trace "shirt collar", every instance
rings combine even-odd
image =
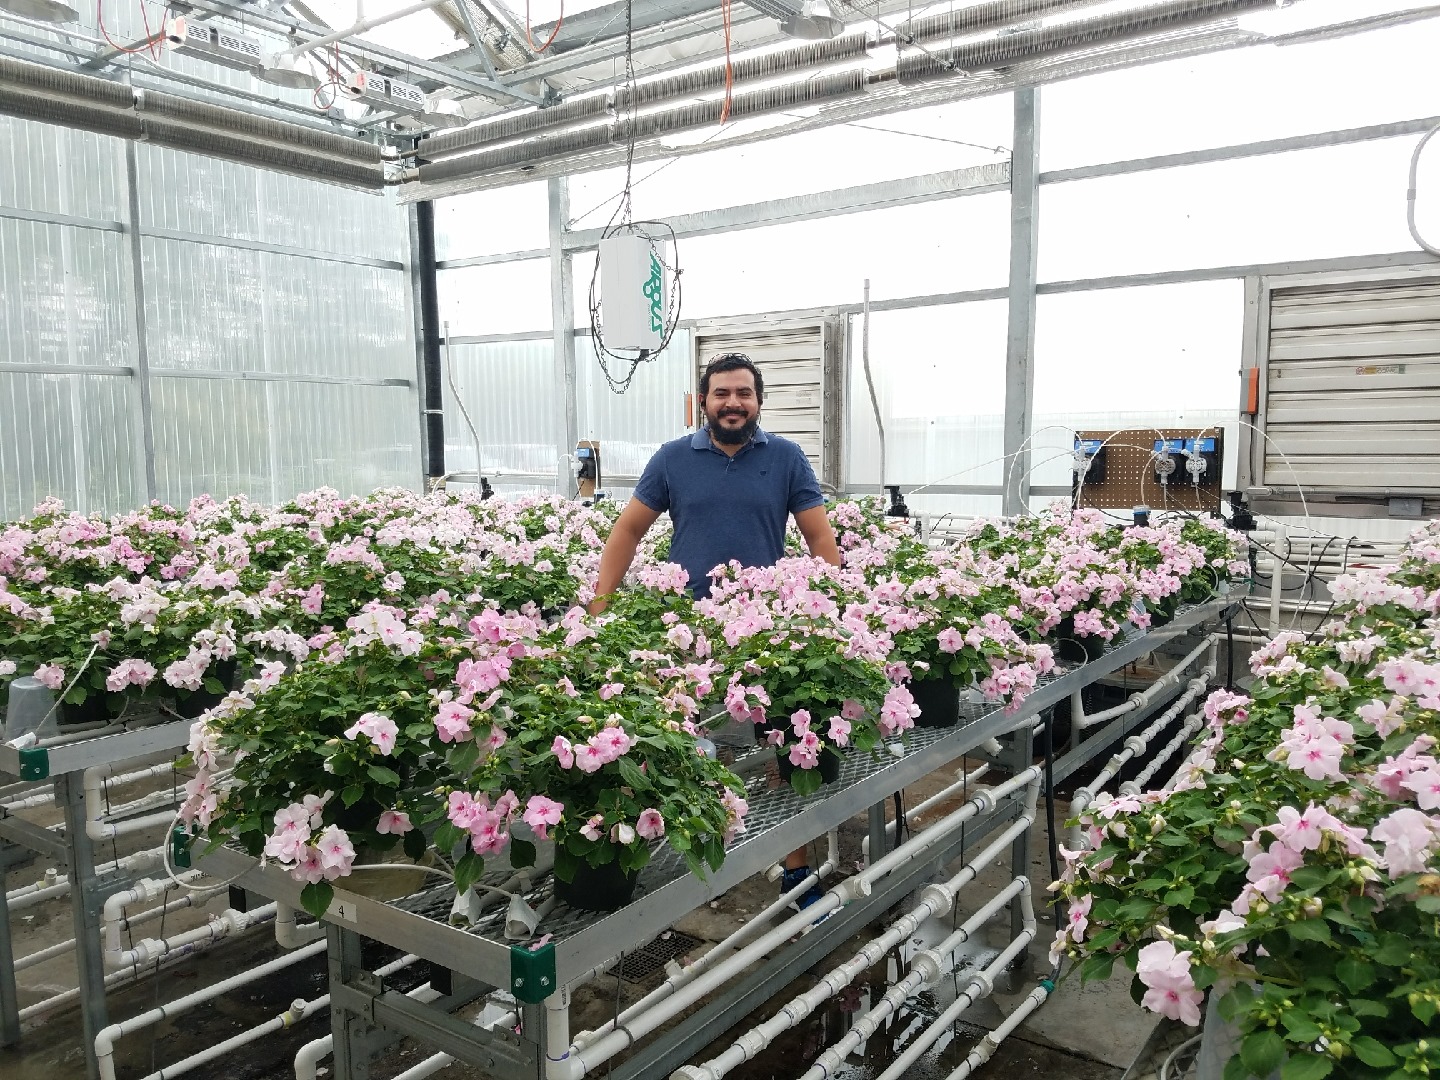
[[[702,427],[692,435],[690,444],[693,450],[705,450],[713,448],[708,427]],[[767,444],[770,438],[763,428],[757,428],[749,444],[756,446]]]

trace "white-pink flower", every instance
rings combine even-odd
[[[53,690],[59,690],[65,683],[65,672],[62,666],[51,664],[42,664],[35,669],[34,676],[45,686]]]
[[[1385,845],[1383,860],[1392,878],[1425,871],[1430,858],[1440,844],[1440,823],[1422,811],[1410,808],[1403,808],[1395,811],[1381,821],[1371,832],[1372,839]]]
[[[642,838],[647,840],[656,839],[664,835],[665,825],[663,818],[658,809],[648,808],[641,812],[636,824],[636,832]]]
[[[349,874],[356,855],[347,833],[338,826],[332,825],[324,830],[316,841],[315,848],[328,881]]]
[[[394,750],[398,736],[398,727],[395,722],[385,715],[373,712],[364,714],[349,728],[344,733],[345,737],[353,741],[361,734],[365,734],[372,744],[382,755],[389,756]]]
[[[387,810],[381,814],[376,826],[376,833],[381,834],[387,834],[402,835],[412,830],[413,826],[407,814],[401,811]]]
[[[533,829],[537,837],[543,840],[548,838],[548,831],[550,827],[559,823],[562,819],[564,808],[562,803],[537,794],[530,797],[526,804],[526,808],[522,816],[524,821]]]
[[[563,736],[556,735],[552,743],[551,750],[562,769],[569,769],[575,766],[575,755],[572,743]]]
[[[1198,1026],[1200,1022],[1200,1006],[1204,995],[1195,987],[1189,963],[1191,952],[1178,952],[1170,941],[1158,941],[1140,950],[1137,962],[1137,976],[1148,989],[1142,1000],[1142,1005],[1171,1019],[1179,1020],[1190,1026]]]

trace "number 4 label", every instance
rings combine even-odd
[[[352,923],[358,923],[358,907],[355,902],[337,899],[331,904],[330,913],[337,918]]]

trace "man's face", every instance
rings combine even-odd
[[[753,373],[745,368],[714,373],[710,378],[708,392],[702,400],[702,408],[713,437],[719,442],[731,445],[743,444],[750,439],[758,428],[760,405],[756,392]]]

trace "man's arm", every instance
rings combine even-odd
[[[596,588],[596,596],[589,606],[590,615],[599,615],[607,605],[607,597],[616,591],[633,561],[639,542],[661,513],[652,509],[636,498],[631,498],[617,520],[602,552]]]
[[[836,566],[840,566],[842,562],[835,536],[827,515],[825,506],[822,504],[794,514],[795,521],[803,536],[810,554]]]

